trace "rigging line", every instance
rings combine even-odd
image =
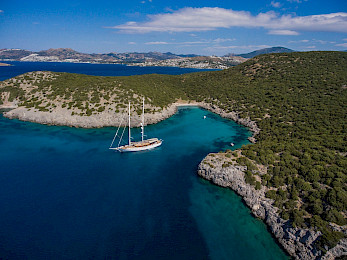
[[[119,147],[122,140],[122,138],[124,134],[126,127],[124,127],[123,130],[122,134],[119,141],[118,146]]]
[[[123,118],[122,116],[121,121],[119,125],[115,135],[111,144],[110,147],[111,148],[116,138],[121,125],[123,121],[124,117]]]

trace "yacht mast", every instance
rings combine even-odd
[[[143,98],[143,103],[142,118],[141,129],[142,139],[142,143],[144,139],[144,99],[146,98]]]
[[[129,133],[129,139],[128,144],[131,145],[131,133],[130,118],[130,101],[129,103],[129,131],[128,129]]]

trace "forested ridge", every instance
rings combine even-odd
[[[347,147],[346,124],[347,86],[347,54],[340,52],[310,52],[306,53],[274,54],[260,56],[229,70],[199,74],[188,74],[184,76],[188,90],[186,91],[189,98],[211,102],[227,111],[240,111],[241,117],[248,117],[256,121],[261,130],[256,144],[244,146],[241,153],[246,157],[241,162],[249,166],[257,163],[267,166],[267,173],[261,176],[262,185],[266,185],[270,189],[267,193],[267,197],[274,199],[283,219],[291,219],[294,226],[307,227],[317,227],[324,234],[318,243],[320,248],[324,250],[324,245],[331,247],[344,235],[339,232],[333,232],[329,222],[341,225],[346,225],[347,193],[347,161],[346,157]],[[256,184],[253,174],[261,174],[251,169],[245,173],[250,183]]]
[[[238,111],[241,117],[248,117],[255,121],[261,130],[256,137],[257,143],[242,147],[243,158],[238,160],[249,167],[246,173],[247,181],[259,188],[260,183],[255,182],[254,174],[259,176],[262,185],[268,188],[267,197],[274,199],[282,218],[290,220],[293,226],[317,228],[322,231],[323,235],[316,245],[322,250],[334,246],[339,239],[343,237],[343,233],[335,231],[329,223],[333,223],[341,226],[346,224],[347,204],[347,137],[346,133],[347,75],[347,52],[307,52],[303,53],[269,54],[258,56],[242,64],[227,70],[186,74],[178,76],[158,75],[150,75],[127,77],[100,77],[61,73],[53,73],[47,78],[39,77],[35,73],[23,75],[3,82],[0,91],[4,98],[4,93],[11,93],[11,98],[19,100],[21,105],[29,107],[42,107],[47,111],[54,109],[54,105],[70,107],[78,106],[83,116],[100,111],[113,108],[115,112],[123,110],[128,99],[140,105],[140,96],[146,97],[148,103],[162,109],[179,98],[188,100],[203,101],[228,111]],[[21,84],[24,79],[37,87],[23,89]],[[256,163],[267,166],[266,174],[257,171]]]

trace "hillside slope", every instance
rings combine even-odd
[[[63,107],[81,117],[86,117],[99,114],[106,110],[122,113],[128,100],[135,102],[135,110],[139,109],[141,98],[146,96],[148,113],[161,111],[179,98],[207,103],[213,108],[219,108],[226,112],[236,111],[239,117],[249,118],[257,123],[261,130],[255,144],[243,147],[235,158],[239,164],[247,166],[245,173],[246,181],[257,188],[265,187],[267,197],[273,199],[279,215],[292,226],[316,229],[323,233],[315,243],[317,249],[324,251],[334,246],[346,234],[347,198],[347,137],[346,133],[347,125],[346,115],[347,107],[347,52],[308,52],[306,53],[286,53],[261,55],[231,69],[220,71],[187,74],[179,76],[157,75],[150,75],[127,77],[97,77],[73,74],[44,72],[30,73],[2,82],[0,89],[2,102],[16,100],[22,106],[44,113],[49,113]]]
[[[245,58],[251,58],[255,57],[259,55],[265,54],[276,53],[289,53],[294,52],[293,50],[283,47],[273,47],[269,48],[266,48],[257,50],[249,53],[242,54],[236,55]]]
[[[188,74],[183,76],[187,87],[186,92],[189,98],[210,103],[227,111],[239,111],[242,118],[249,117],[257,123],[261,130],[256,144],[242,147],[242,164],[247,165],[255,171],[246,171],[250,183],[256,184],[256,179],[260,179],[262,184],[268,188],[267,197],[274,199],[282,218],[291,220],[292,225],[302,227],[316,227],[325,234],[317,242],[317,247],[325,251],[326,247],[333,247],[344,234],[335,231],[329,223],[346,226],[347,204],[347,161],[346,156],[347,148],[346,121],[347,91],[347,54],[340,52],[309,52],[306,53],[272,54],[259,56],[232,69],[207,74]],[[266,173],[260,173],[255,164],[266,165]]]

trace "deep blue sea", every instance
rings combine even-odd
[[[66,72],[100,76],[128,76],[133,75],[154,74],[163,74],[176,75],[201,71],[205,71],[201,69],[184,68],[172,67],[149,67],[129,66],[117,64],[101,64],[79,63],[48,62],[27,62],[9,61],[4,62],[14,66],[0,66],[0,81],[14,77],[23,74],[27,72],[36,71],[43,71]]]
[[[209,153],[232,148],[229,143],[234,142],[234,150],[248,143],[247,137],[251,134],[246,128],[205,110],[194,107],[182,107],[173,117],[145,129],[148,136],[164,139],[163,145],[155,150],[133,153],[118,153],[108,149],[116,130],[115,128],[87,129],[42,125],[3,118],[0,114],[0,259],[217,259],[288,259],[266,229],[265,223],[251,216],[250,211],[233,191],[218,187],[198,177],[196,173],[199,162]],[[140,129],[133,129],[134,139],[140,138]]]

